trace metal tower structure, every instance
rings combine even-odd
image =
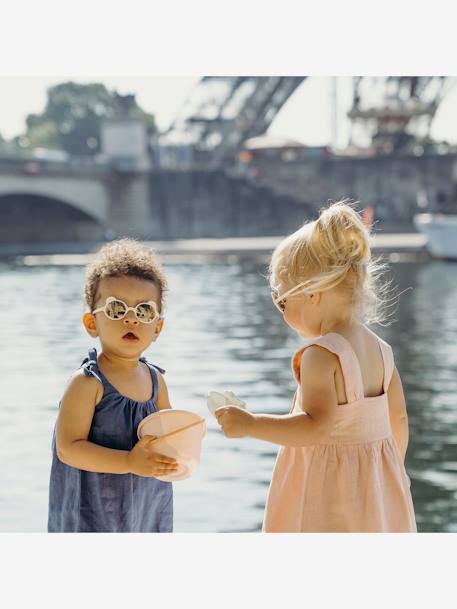
[[[194,163],[201,161],[206,165],[219,166],[225,162],[233,160],[245,139],[264,134],[283,105],[306,77],[207,76],[202,78],[191,93],[181,110],[167,131],[160,137],[159,142],[162,149],[189,149]]]
[[[374,152],[379,154],[401,151],[410,151],[420,144],[424,148],[431,144],[430,129],[435,114],[443,98],[455,83],[453,78],[438,76],[390,76],[388,77],[354,77],[353,82],[353,104],[347,116],[352,120],[351,144],[358,135],[365,139]]]

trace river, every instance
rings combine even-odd
[[[294,388],[289,357],[300,344],[300,339],[287,327],[271,301],[266,280],[266,257],[254,254],[248,257],[229,256],[163,260],[171,282],[164,330],[158,341],[145,353],[149,360],[167,369],[166,378],[173,407],[192,410],[206,417],[208,432],[203,444],[200,468],[193,477],[174,484],[175,532],[226,532],[259,531],[277,447],[254,439],[226,439],[205,407],[207,391],[230,389],[242,397],[253,412],[287,413]],[[84,267],[80,266],[25,266],[0,264],[0,292],[4,306],[4,322],[1,327],[0,426],[0,532],[45,532],[51,438],[59,400],[66,382],[94,343],[81,326]],[[419,531],[457,531],[457,265],[438,261],[393,263],[391,273],[400,290],[412,287],[400,297],[394,325],[372,328],[392,345],[406,395],[410,428],[410,442],[407,463]]]

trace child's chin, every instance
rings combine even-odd
[[[130,353],[134,352],[141,351],[141,341],[125,340],[123,340],[119,346],[119,349],[126,352]]]

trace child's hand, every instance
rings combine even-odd
[[[215,416],[222,429],[225,436],[233,438],[238,437],[243,437],[249,435],[249,429],[254,420],[254,415],[243,408],[236,406],[223,406],[215,409]]]
[[[128,454],[127,458],[130,472],[140,476],[148,477],[153,476],[161,476],[176,472],[179,467],[175,459],[153,452],[149,446],[155,438],[155,436],[143,436]]]

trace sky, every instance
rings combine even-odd
[[[103,82],[108,89],[116,89],[120,94],[135,93],[138,104],[145,110],[155,115],[158,126],[162,131],[168,126],[184,102],[189,93],[199,80],[200,76],[71,76],[23,76],[0,76],[0,133],[6,140],[23,132],[25,128],[25,117],[30,113],[39,113],[43,111],[46,100],[46,89],[50,86],[68,80],[80,82]],[[310,145],[324,145],[330,143],[341,147],[346,144],[349,132],[349,123],[346,117],[351,101],[351,86],[350,77],[344,76],[336,78],[315,76],[308,79],[298,88],[281,109],[269,129],[271,135],[288,137]],[[434,138],[457,143],[457,87],[454,87],[442,103],[435,117],[431,133]],[[335,80],[337,93],[337,128],[335,137],[332,98]]]

